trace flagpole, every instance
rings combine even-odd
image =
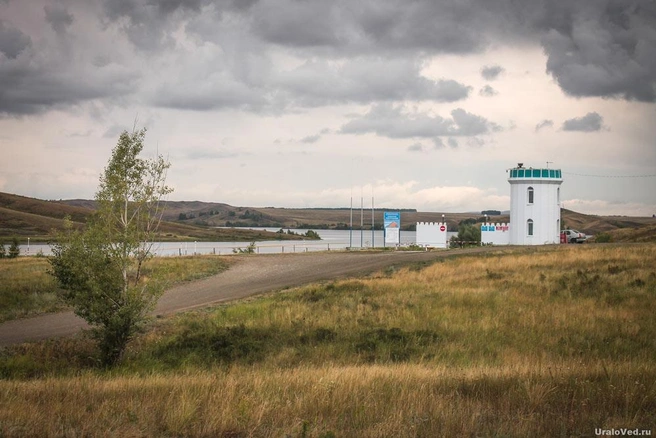
[[[361,234],[361,243],[360,247],[362,250],[363,246],[363,188],[361,185]]]
[[[351,193],[350,208],[350,212],[349,241],[349,249],[353,248],[352,247],[352,241],[353,221],[353,187],[351,187]]]
[[[371,211],[372,217],[371,225],[372,235],[372,248],[375,248],[375,229],[374,222],[375,224],[374,211],[374,194],[373,183],[372,185],[372,194],[371,203],[372,207]]]

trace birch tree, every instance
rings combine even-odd
[[[171,165],[160,156],[147,160],[139,157],[144,145],[146,130],[123,132],[100,179],[99,187],[95,197],[98,211],[88,220],[84,231],[75,231],[70,226],[54,246],[50,272],[57,279],[62,290],[59,296],[73,308],[75,313],[90,324],[94,336],[98,341],[103,365],[112,365],[120,360],[128,343],[143,327],[148,315],[163,291],[163,287],[152,280],[143,279],[143,266],[153,256],[152,247],[163,212],[162,198],[173,191],[165,184],[167,170]]]

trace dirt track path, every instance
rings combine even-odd
[[[500,249],[492,247],[479,247],[454,251],[422,252],[332,252],[246,256],[234,256],[238,259],[228,270],[217,275],[190,283],[181,284],[166,291],[159,301],[153,313],[157,315],[165,315],[236,299],[324,280],[329,280],[370,273],[391,266],[400,266],[417,262],[424,262],[459,254],[484,252]],[[86,323],[71,312],[64,312],[6,322],[0,325],[0,347],[30,341],[70,335],[86,327]]]

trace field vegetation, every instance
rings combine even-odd
[[[656,421],[656,244],[623,245],[565,245],[534,250],[508,249],[484,255],[446,258],[434,264],[386,270],[370,277],[315,284],[155,321],[148,332],[132,345],[123,364],[108,371],[97,367],[90,341],[79,338],[55,340],[6,348],[0,355],[0,435],[177,436],[407,437],[460,436],[594,436],[596,428],[652,429]]]
[[[22,257],[14,259],[0,259],[0,322],[23,317],[61,310],[66,308],[57,298],[57,283],[53,277],[47,273],[50,266],[46,257]],[[227,268],[230,262],[229,258],[212,256],[188,256],[190,257],[153,258],[145,268],[144,273],[146,277],[156,278],[168,285],[197,279],[218,273]]]

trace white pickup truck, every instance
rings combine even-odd
[[[564,230],[560,232],[564,234],[565,234],[568,243],[583,243],[586,241],[587,237],[585,233],[582,233],[576,230],[568,229],[569,230]]]

